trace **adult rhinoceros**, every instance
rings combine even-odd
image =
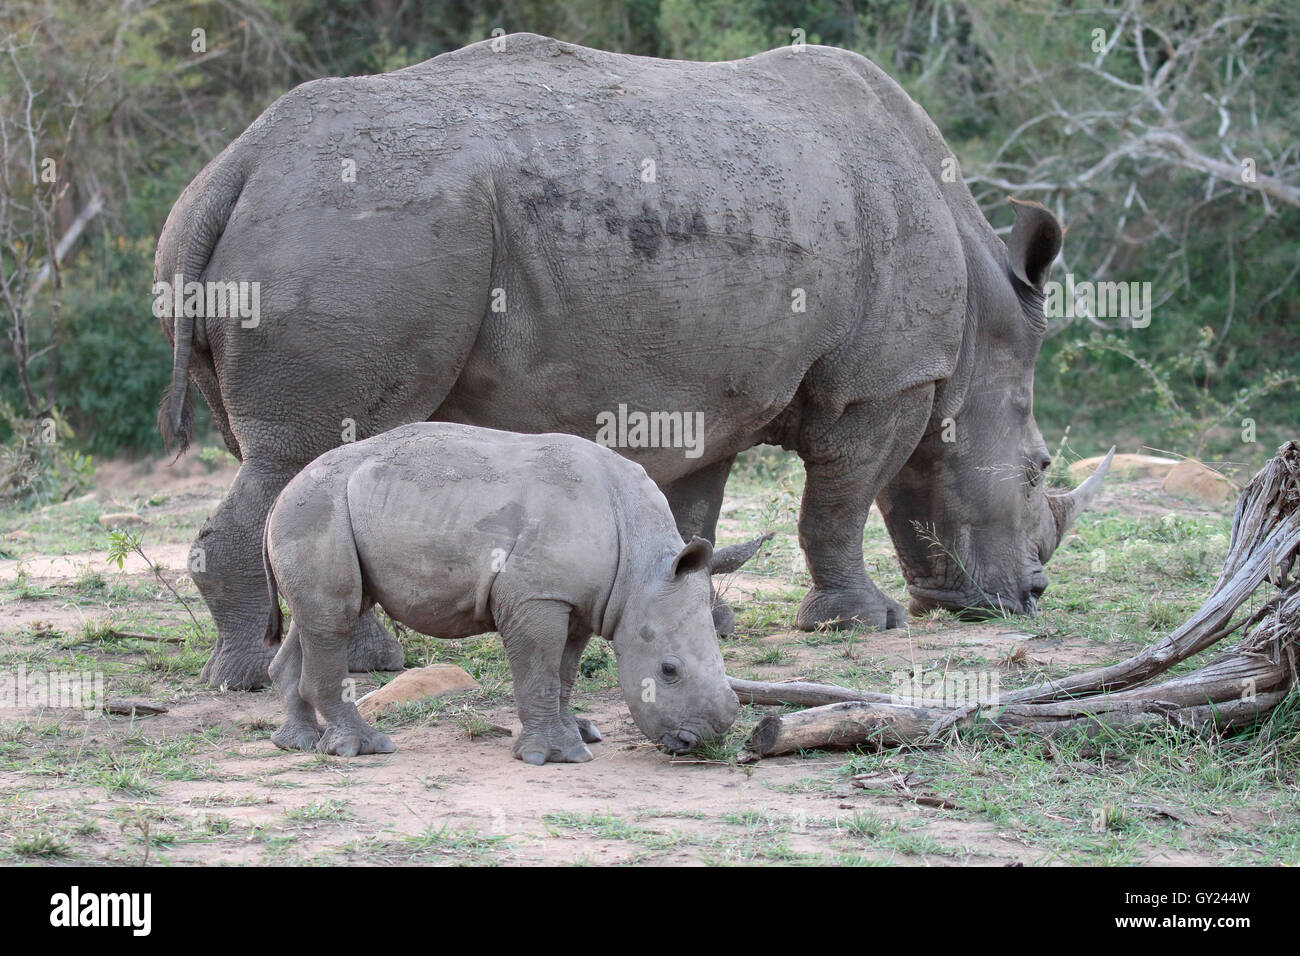
[[[1041,478],[1050,458],[1032,414],[1033,369],[1044,326],[1040,295],[1063,232],[1044,206],[1016,202],[1014,228],[1004,245],[979,211],[935,125],[895,82],[859,54],[809,45],[716,64],[615,55],[524,33],[482,42],[387,75],[310,81],[280,98],[198,175],[174,206],[157,245],[155,280],[258,283],[260,314],[225,317],[200,295],[179,311],[161,294],[163,324],[174,345],[174,374],[158,419],[165,440],[183,450],[192,420],[186,376],[195,382],[241,469],[226,498],[199,533],[195,578],[220,632],[204,677],[236,689],[264,684],[269,652],[260,645],[268,608],[259,550],[266,510],[298,468],[341,441],[424,419],[596,437],[601,416],[634,412],[703,413],[704,441],[696,447],[623,447],[665,491],[684,536],[713,537],[726,478],[736,453],[765,442],[797,451],[807,471],[798,535],[814,582],[797,613],[799,628],[853,622],[898,627],[906,613],[867,578],[860,543],[871,501],[879,502],[916,606],[1032,608],[1046,583],[1042,567],[1100,477],[1069,496],[1046,496]],[[400,663],[394,640],[367,615],[353,639],[353,667]]]

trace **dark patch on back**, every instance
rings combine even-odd
[[[667,218],[665,233],[672,242],[680,243],[703,237],[707,234],[707,225],[701,212],[696,210],[689,214],[684,213],[678,214],[670,213]]]
[[[563,200],[565,195],[564,192],[555,181],[549,179],[544,182],[541,197],[541,202],[547,205],[554,205]]]
[[[724,229],[728,246],[734,251],[741,254],[746,254],[752,252],[757,240],[752,231],[752,221],[747,213],[739,217],[733,210],[726,213],[724,220]]]
[[[653,259],[662,244],[664,228],[657,214],[652,211],[649,206],[643,206],[641,214],[630,221],[628,225],[628,237],[634,250],[647,258]]]
[[[603,217],[605,227],[610,235],[619,235],[622,231],[623,219],[617,215],[614,200],[606,198],[594,203],[593,210],[597,215]]]
[[[566,497],[572,500],[577,499],[577,485],[581,485],[583,479],[574,468],[574,460],[571,447],[562,443],[555,443],[540,447],[530,460],[537,480],[546,484],[563,488]]]
[[[523,203],[531,220],[540,225],[543,221],[544,213],[561,206],[566,194],[559,184],[553,180],[547,179],[543,181],[541,191],[525,198]],[[554,224],[548,222],[548,228],[553,228]]]
[[[511,501],[499,509],[479,520],[475,525],[476,530],[489,533],[496,532],[510,539],[516,538],[524,525],[524,518],[523,507],[519,502]]]

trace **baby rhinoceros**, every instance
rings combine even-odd
[[[680,753],[727,731],[739,707],[728,684],[710,613],[709,542],[697,537],[684,547],[666,499],[641,466],[585,439],[560,434],[524,435],[448,423],[419,423],[332,450],[310,464],[283,489],[267,519],[264,550],[272,607],[266,643],[279,643],[281,628],[276,585],[291,609],[291,627],[269,671],[289,714],[272,739],[281,749],[315,749],[343,756],[394,751],[393,741],[368,725],[345,692],[349,634],[358,616],[378,602],[391,617],[420,632],[449,640],[498,630],[509,659],[522,730],[513,747],[516,756],[531,764],[590,761],[589,743],[602,739],[590,721],[573,716],[568,704],[584,649],[593,633],[612,641],[623,694],[639,729],[666,749]]]

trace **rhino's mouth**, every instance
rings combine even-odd
[[[695,748],[700,742],[699,736],[691,731],[683,728],[673,732],[665,733],[660,739],[659,744],[673,754],[684,754]]]
[[[1035,580],[1016,598],[1006,594],[974,594],[953,590],[925,588],[908,585],[908,590],[910,597],[909,614],[919,615],[935,609],[948,610],[963,618],[977,620],[1009,614],[1033,614],[1036,609],[1038,595],[1045,589],[1046,579],[1040,572],[1034,576]]]

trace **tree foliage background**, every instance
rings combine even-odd
[[[170,352],[150,308],[153,246],[168,210],[187,182],[277,96],[308,78],[389,71],[506,30],[527,30],[613,51],[689,59],[735,59],[803,38],[860,51],[888,70],[934,118],[961,162],[963,173],[994,227],[1010,227],[1006,195],[1038,199],[1056,210],[1069,230],[1055,278],[1152,282],[1154,310],[1147,329],[1089,315],[1051,322],[1037,373],[1036,412],[1050,443],[1069,427],[1073,445],[1089,452],[1114,441],[1257,464],[1300,425],[1295,378],[1300,372],[1300,108],[1300,5],[1288,0],[1101,0],[1050,3],[1039,0],[281,0],[185,3],[168,0],[8,0],[0,16],[0,303],[9,346],[0,355],[0,387],[10,428],[65,418],[78,447],[100,455],[158,451],[153,415],[170,370]]]

